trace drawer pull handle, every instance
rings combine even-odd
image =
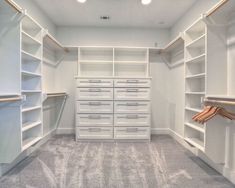
[[[101,130],[101,128],[89,128],[89,132],[100,132]]]
[[[140,90],[136,89],[128,89],[125,91],[130,92],[138,92]]]
[[[127,115],[126,118],[129,119],[138,119],[140,117],[137,115]]]
[[[89,83],[101,83],[101,80],[89,80]]]
[[[139,104],[137,103],[126,103],[126,106],[139,106]]]
[[[138,128],[128,128],[127,127],[126,132],[138,132]]]
[[[101,92],[103,90],[99,89],[89,89],[89,92]]]
[[[127,80],[127,83],[138,83],[140,81],[136,80]]]
[[[101,116],[99,115],[90,115],[89,114],[88,119],[101,119]]]
[[[89,105],[92,106],[101,106],[103,104],[100,102],[89,102]]]

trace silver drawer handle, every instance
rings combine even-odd
[[[101,130],[101,128],[89,128],[89,130],[88,128],[89,132],[100,132]]]
[[[137,115],[127,115],[126,118],[129,119],[138,119],[140,117]]]
[[[139,103],[126,103],[126,106],[139,106]]]
[[[140,81],[136,80],[127,80],[127,83],[138,83]]]
[[[88,119],[101,119],[101,115],[90,115],[89,114]]]
[[[99,89],[89,89],[89,92],[101,92],[103,90]]]
[[[101,80],[90,80],[87,82],[92,83],[101,83]]]
[[[138,132],[138,128],[128,128],[127,127],[126,132]]]
[[[88,104],[91,106],[101,106],[103,104],[100,102],[89,102]]]
[[[138,92],[140,90],[136,89],[128,89],[125,91],[130,92]]]

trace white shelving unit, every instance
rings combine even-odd
[[[24,97],[24,101],[22,105],[21,111],[22,115],[22,127],[21,125],[22,139],[21,143],[22,145],[22,151],[26,150],[31,146],[38,142],[42,137],[42,133],[43,129],[42,124],[42,73],[41,75],[42,67],[42,30],[41,26],[34,21],[30,16],[25,16],[21,22],[21,56],[22,54],[21,63],[21,92]]]

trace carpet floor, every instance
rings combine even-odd
[[[72,136],[56,136],[52,138],[37,151],[23,161],[7,174],[0,179],[0,188],[234,188],[235,186],[199,159],[185,149],[169,136],[153,136],[151,142],[147,143],[120,143],[113,142],[109,143],[79,142],[75,142]]]

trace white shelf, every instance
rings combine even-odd
[[[35,77],[41,77],[41,75],[40,74],[27,71],[21,71],[22,75],[26,76]]]
[[[41,93],[41,90],[21,90],[22,93]]]
[[[221,95],[206,95],[206,98],[221,99],[224,99],[235,100],[235,96]]]
[[[186,110],[199,113],[199,112],[203,111],[201,109],[197,108],[185,107],[185,111]]]
[[[22,33],[22,42],[27,44],[34,45],[41,45],[41,42],[36,39],[24,31],[20,32]]]
[[[204,152],[205,150],[204,146],[204,142],[202,141],[197,138],[185,138],[185,141],[199,149]]]
[[[41,61],[41,59],[40,58],[29,53],[23,50],[21,50],[22,54],[22,60],[31,61]]]
[[[24,107],[22,108],[22,112],[26,112],[36,110],[41,108],[41,106],[35,106],[31,107]]]
[[[109,64],[114,62],[113,61],[109,61],[95,60],[79,60],[80,63],[89,63],[94,64],[92,63],[97,64],[95,63],[100,64],[107,64],[105,63]]]
[[[37,126],[41,125],[41,122],[39,121],[37,122],[27,122],[22,125],[22,132],[24,132]]]
[[[205,39],[206,35],[204,33],[203,35],[194,40],[188,44],[187,43],[186,48],[199,48],[205,46]]]
[[[187,123],[189,122],[185,123],[185,126],[187,126],[196,130],[202,133],[205,133],[205,129],[193,124],[194,123]]]
[[[190,79],[199,78],[205,78],[206,74],[205,73],[201,73],[199,74],[198,74],[186,76],[186,79]]]
[[[146,65],[147,65],[147,61],[114,61],[115,64],[132,64],[143,65],[141,64]]]
[[[193,58],[186,61],[186,63],[203,63],[206,62],[202,60],[205,60],[205,54],[206,53],[202,54]]]
[[[34,138],[30,138],[23,141],[23,145],[22,150],[23,151],[27,149],[38,142],[39,141],[41,140],[41,137],[32,137]]]

